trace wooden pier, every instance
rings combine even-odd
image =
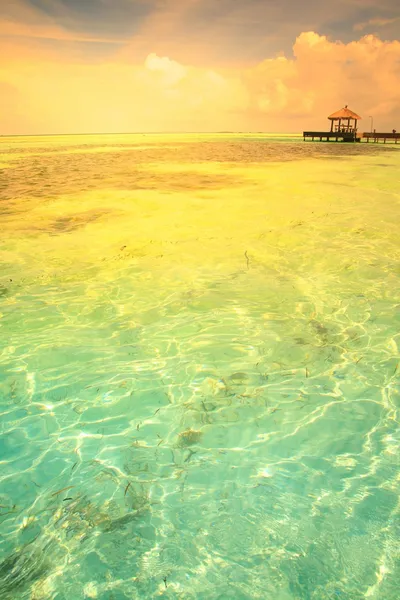
[[[391,132],[372,132],[364,132],[362,135],[363,139],[366,139],[367,142],[371,141],[378,144],[380,140],[383,140],[383,143],[386,143],[387,140],[396,143],[400,140],[400,133],[395,131]]]
[[[383,142],[383,143],[390,142],[397,144],[400,140],[400,133],[396,132],[366,132],[362,133],[352,132],[339,132],[335,131],[325,132],[304,131],[303,134],[303,140],[310,139],[313,141],[317,140],[321,141],[350,142],[359,142],[363,141],[376,143]]]
[[[338,131],[320,132],[306,131],[302,133],[304,142],[308,137],[313,141],[317,140],[321,141],[350,142],[360,142],[360,136],[357,132],[353,131],[349,131],[343,132]]]

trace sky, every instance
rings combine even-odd
[[[346,105],[362,117],[359,129],[369,131],[372,120],[377,131],[400,130],[400,0],[134,0],[0,0],[0,135],[18,134],[195,131],[301,132],[305,129],[329,129],[328,115]]]

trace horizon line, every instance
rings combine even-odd
[[[221,134],[234,134],[279,135],[297,135],[302,136],[302,133],[293,132],[263,131],[245,131],[225,130],[223,131],[143,131],[121,132],[85,132],[63,133],[32,133],[26,134],[22,133],[16,134],[0,134],[0,138],[11,137],[39,137],[72,136],[107,135],[158,135],[162,134],[164,135],[168,134],[181,135],[194,134],[198,135]]]

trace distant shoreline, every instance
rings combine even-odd
[[[73,136],[94,136],[117,135],[275,135],[295,137],[302,136],[302,134],[296,133],[268,132],[262,131],[258,132],[248,131],[219,131],[199,132],[195,131],[181,132],[169,131],[151,132],[147,132],[123,132],[101,133],[46,133],[24,134],[0,134],[0,138],[11,137],[50,137]]]

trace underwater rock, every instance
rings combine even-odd
[[[247,373],[241,372],[237,372],[229,376],[228,381],[233,385],[244,385],[249,379],[249,377]]]
[[[181,448],[185,448],[193,445],[198,443],[201,439],[203,434],[201,431],[189,428],[186,430],[178,434],[177,447]]]

